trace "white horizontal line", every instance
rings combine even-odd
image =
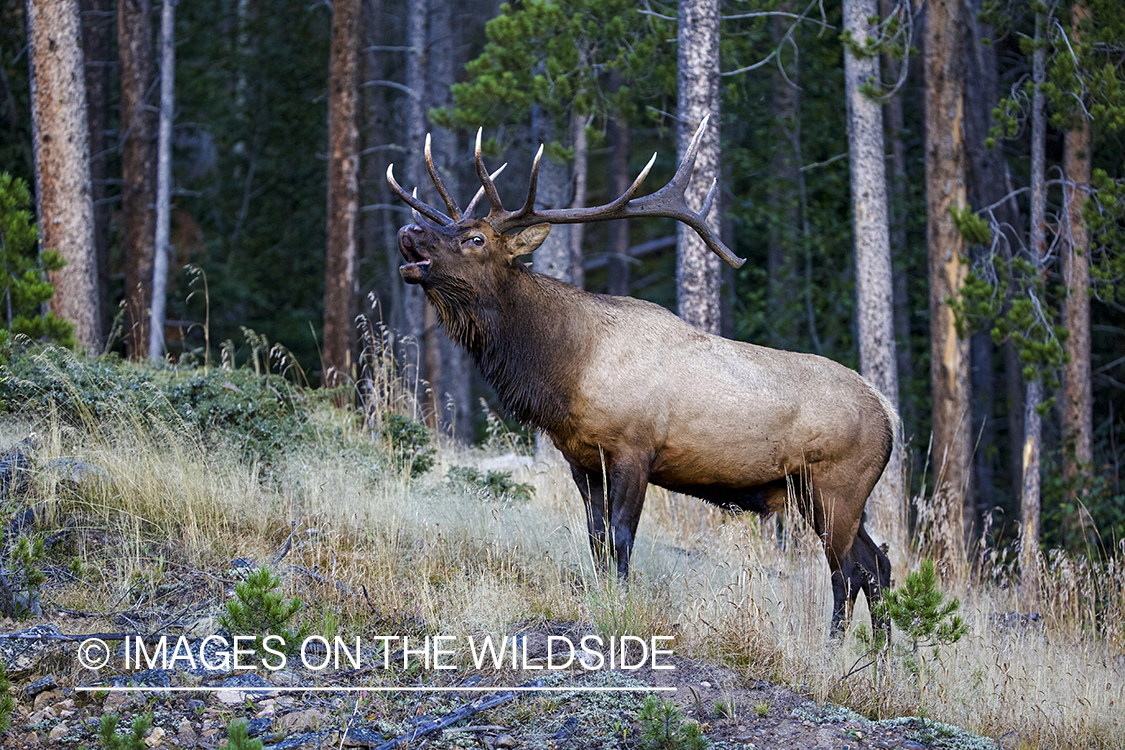
[[[408,686],[404,687],[384,686],[331,686],[225,687],[208,686],[194,687],[183,686],[173,687],[147,686],[125,687],[78,686],[73,689],[82,692],[186,692],[203,693],[236,692],[256,693],[267,692],[528,692],[675,692],[678,688],[649,686],[633,687],[620,687],[616,686],[596,687],[434,687]]]

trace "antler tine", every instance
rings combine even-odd
[[[449,210],[449,214],[454,222],[458,221],[461,217],[461,213],[454,199],[449,193],[445,186],[443,181],[440,176],[433,160],[431,149],[431,135],[427,132],[424,148],[424,153],[428,170],[435,187]]]
[[[491,208],[489,216],[501,214],[504,210],[496,187],[484,165],[481,153],[481,148],[482,128],[478,128],[475,146],[475,161],[477,173],[483,189],[489,200]]]
[[[693,175],[696,156],[709,120],[710,113],[703,116],[697,128],[678,168],[669,185],[682,186],[681,193]]]
[[[397,196],[411,207],[415,212],[420,214],[442,226],[452,223],[451,219],[443,213],[419,200],[414,194],[408,193],[402,188],[393,176],[393,163],[388,165],[386,176],[388,183]]]
[[[526,216],[530,216],[534,214],[534,205],[537,189],[538,174],[541,160],[544,152],[544,145],[541,143],[534,158],[530,174],[528,192],[526,199],[522,208],[510,217],[504,217],[508,220],[518,219]]]
[[[483,184],[477,191],[470,203],[464,211],[463,216],[467,217],[471,217],[478,203],[485,196],[485,189]],[[508,164],[504,163],[490,175],[490,179],[494,181],[496,177],[504,171]]]

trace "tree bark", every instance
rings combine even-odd
[[[992,29],[976,17],[982,9],[981,0],[970,2],[971,18],[967,20],[971,33],[966,38],[966,114],[965,118],[966,150],[970,175],[969,187],[971,203],[979,209],[999,203],[991,212],[1005,240],[1004,247],[1018,246],[1013,230],[1019,223],[1018,212],[1012,212],[1012,202],[1002,200],[1006,193],[1005,158],[1002,148],[986,149],[986,140],[994,123],[992,111],[998,104],[998,64],[995,46],[983,40],[993,41]],[[977,511],[969,520],[976,521],[982,513],[990,512],[995,507],[995,453],[988,448],[996,443],[996,423],[992,416],[995,399],[994,343],[988,330],[974,332],[971,342],[973,407],[972,431],[974,480]],[[993,248],[974,248],[976,261],[993,252]],[[976,534],[970,525],[966,534],[975,539]]]
[[[888,207],[892,258],[905,256],[907,244],[906,219],[906,151],[903,135],[905,125],[902,96],[897,92],[887,100],[884,106],[887,133],[891,146],[891,175]],[[899,388],[901,393],[908,393],[913,375],[912,353],[911,348],[910,304],[907,273],[904,265],[897,269],[893,269],[894,321]],[[910,399],[899,401],[900,415],[906,431],[916,426],[917,420]],[[883,53],[882,62],[888,78],[895,79],[901,65],[907,65],[906,61],[898,62],[888,53]],[[886,19],[894,9],[891,0],[880,0],[880,13]]]
[[[1092,465],[1093,407],[1091,368],[1091,341],[1089,291],[1089,240],[1083,210],[1091,175],[1091,148],[1090,123],[1084,114],[1080,114],[1081,122],[1078,128],[1067,131],[1065,139],[1064,167],[1065,183],[1064,191],[1069,231],[1061,253],[1063,280],[1066,290],[1064,318],[1069,334],[1066,344],[1068,359],[1065,372],[1064,439],[1068,445],[1073,445],[1073,456],[1068,449],[1064,454],[1064,477],[1068,487],[1069,499],[1076,509],[1066,521],[1068,536],[1081,540],[1084,544],[1090,542],[1091,520],[1085,509],[1078,506],[1076,482],[1082,467]],[[1071,15],[1077,42],[1079,21],[1089,13],[1083,5],[1073,5]]]
[[[327,214],[327,251],[325,277],[325,298],[322,381],[326,387],[341,386],[355,378],[356,322],[359,290],[357,230],[358,208],[358,54],[362,14],[360,0],[335,0],[332,11],[328,98],[328,122],[329,140]]]
[[[101,334],[89,158],[89,149],[80,20],[77,0],[28,0],[27,6],[34,156],[40,252],[54,248],[64,257],[67,266],[49,275],[55,290],[50,309],[74,324],[77,345],[96,351],[100,350]]]
[[[588,142],[586,130],[590,117],[576,114],[573,118],[573,138],[575,159],[574,170],[574,188],[571,208],[583,208],[586,204],[588,176]],[[583,250],[584,226],[580,224],[569,225],[571,283],[580,288],[585,288],[585,279],[583,265]]]
[[[927,235],[930,287],[932,412],[935,516],[932,542],[935,555],[948,563],[963,563],[967,525],[964,519],[971,518],[970,492],[969,437],[971,423],[968,342],[959,336],[949,300],[959,300],[968,268],[963,257],[964,243],[954,223],[952,209],[962,210],[967,206],[965,181],[964,102],[963,5],[957,0],[934,0],[928,3],[924,37],[925,103],[925,147],[927,202]]]
[[[150,0],[118,0],[118,43],[120,60],[121,120],[119,138],[122,166],[122,243],[125,260],[125,344],[129,358],[138,358],[145,353],[148,334],[155,238],[156,148],[157,112],[150,102],[150,90],[154,81],[154,57]]]
[[[898,399],[897,362],[895,352],[892,270],[887,203],[885,156],[882,110],[880,103],[864,94],[862,88],[866,82],[880,80],[878,56],[856,56],[850,47],[845,46],[845,75],[852,202],[856,254],[858,325],[861,371],[897,409]],[[889,461],[867,507],[869,530],[897,550],[906,550],[906,509],[900,449],[896,442]],[[868,38],[869,18],[878,14],[876,0],[845,0],[843,10],[844,26],[858,45]]]
[[[1026,383],[1025,396],[1021,502],[1020,599],[1025,612],[1037,612],[1039,595],[1038,566],[1041,500],[1040,491],[1040,461],[1042,424],[1039,409],[1044,397],[1042,376],[1038,373]],[[1046,243],[1046,204],[1047,196],[1045,174],[1046,126],[1045,101],[1042,85],[1045,79],[1046,50],[1037,45],[1033,53],[1033,74],[1031,160],[1031,209],[1030,213],[1029,254],[1036,274],[1042,273]],[[1043,15],[1037,13],[1035,40],[1040,41],[1046,20]]]
[[[426,126],[426,115],[423,104],[426,90],[427,44],[429,0],[419,0],[413,3],[407,17],[406,85],[409,90],[406,107],[406,153],[409,184],[418,188],[420,195],[425,196],[427,178],[424,164],[423,143]],[[413,402],[414,418],[423,419],[427,401],[424,383],[424,370],[423,337],[425,330],[425,295],[419,285],[404,285],[402,292],[402,309],[399,333],[404,338],[397,349],[405,387]],[[398,257],[397,246],[392,252]]]
[[[572,283],[570,231],[574,225],[553,225],[548,236],[532,256],[534,271]],[[557,163],[546,155],[542,158],[536,197],[536,209],[564,208],[571,204],[570,182],[572,173],[568,165]],[[556,126],[536,105],[532,114],[532,124],[533,140],[541,143],[555,140]]]
[[[99,326],[103,336],[108,329],[109,241],[111,209],[107,196],[107,164],[108,148],[106,135],[109,114],[111,35],[114,21],[109,0],[80,0],[83,34],[83,50],[85,73],[91,180],[91,194],[93,206],[94,239],[100,321]]]
[[[460,443],[472,443],[473,425],[470,361],[464,350],[451,341],[435,318],[433,329],[437,349],[435,353],[440,372],[430,372],[430,379],[438,399],[439,424]],[[430,106],[436,108],[451,107],[454,103],[451,87],[456,80],[458,46],[453,42],[457,38],[453,17],[454,4],[449,0],[433,0],[429,38],[431,47]],[[459,151],[456,133],[444,128],[434,128],[434,158],[451,194],[461,200],[459,172]]]
[[[619,111],[610,116],[608,127],[608,139],[610,151],[608,186],[607,190],[609,198],[617,197],[627,190],[631,182],[629,172],[629,126],[625,118]],[[626,219],[609,222],[607,229],[608,241],[608,292],[612,295],[628,296],[630,289],[629,225]],[[616,68],[610,72],[610,86],[616,91],[623,83],[623,75]]]
[[[163,359],[165,347],[164,334],[165,314],[169,259],[172,248],[169,238],[170,232],[170,208],[172,184],[172,122],[174,111],[175,51],[175,7],[177,0],[163,0],[161,37],[162,43],[161,83],[158,148],[157,211],[154,250],[152,302],[150,333],[148,344],[148,357],[156,362]]]
[[[710,116],[697,156],[694,176],[685,193],[688,204],[694,207],[700,206],[711,186],[720,176],[720,149],[719,42],[720,20],[718,0],[681,0],[679,8],[678,41],[678,156],[682,159],[698,126],[705,116]],[[689,227],[677,222],[677,304],[680,317],[701,330],[718,334],[721,329],[721,285],[720,260]],[[705,221],[716,236],[721,231],[718,213],[714,208]]]
[[[783,75],[779,66],[772,74],[771,112],[774,122],[773,130],[775,150],[771,166],[772,178],[769,189],[770,220],[767,253],[768,290],[769,308],[774,313],[771,325],[777,336],[777,346],[791,349],[796,343],[799,319],[794,313],[792,303],[799,295],[796,273],[800,257],[798,253],[802,219],[799,189],[803,177],[800,167],[800,122],[799,113],[800,95],[797,58],[794,54]],[[772,20],[772,38],[775,48],[782,44],[785,31],[790,23],[789,19],[776,16]],[[784,2],[778,9],[783,12],[790,12],[790,2]]]

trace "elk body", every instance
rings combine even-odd
[[[896,418],[892,407],[857,373],[829,359],[733,341],[699,331],[660,306],[632,298],[593,294],[528,269],[519,259],[539,247],[552,225],[638,216],[671,216],[693,227],[714,251],[736,266],[742,264],[704,225],[715,187],[698,213],[687,208],[683,198],[702,131],[702,125],[673,180],[654,194],[633,198],[652,161],[623,196],[601,208],[533,210],[540,151],[534,162],[528,199],[518,211],[505,211],[481,158],[479,132],[475,164],[483,187],[463,214],[446,191],[426,149],[431,176],[449,211],[449,216],[404,191],[387,171],[393,190],[415,210],[415,222],[398,230],[404,281],[422,286],[451,338],[467,349],[512,416],[547,434],[567,460],[585,506],[594,559],[615,561],[617,574],[625,578],[648,483],[697,497],[729,509],[772,514],[791,499],[822,540],[832,576],[834,634],[845,626],[860,589],[872,604],[890,584],[890,561],[864,531],[863,508],[891,453]],[[487,218],[471,217],[483,194],[492,207]]]

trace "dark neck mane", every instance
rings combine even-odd
[[[574,332],[575,295],[583,292],[555,280],[520,268],[497,275],[497,293],[484,295],[468,286],[444,284],[439,291],[429,290],[428,295],[451,339],[468,350],[484,377],[495,390],[506,410],[522,422],[550,433],[558,431],[565,423],[573,397],[578,367],[585,350]]]

